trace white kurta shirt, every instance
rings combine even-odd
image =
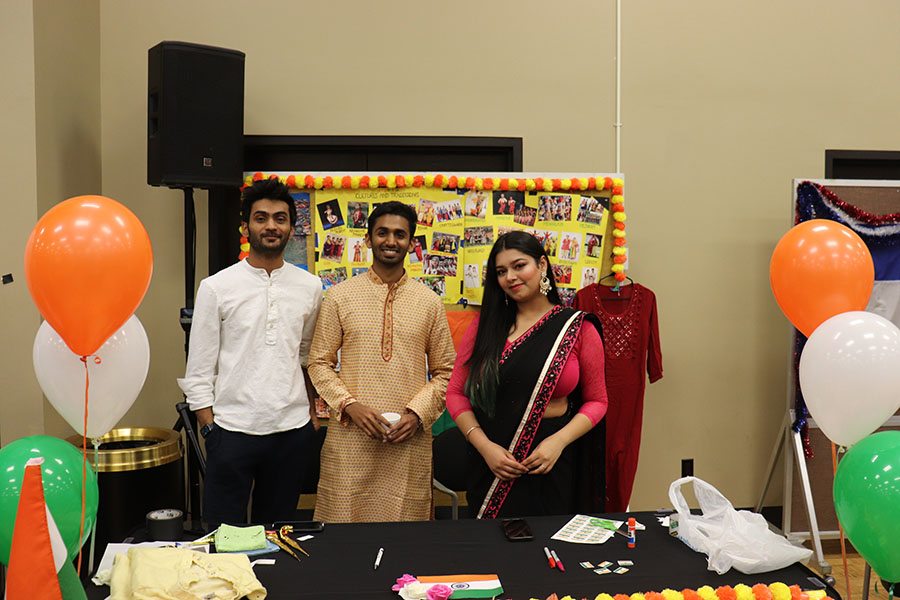
[[[287,262],[269,275],[265,269],[256,269],[243,260],[203,280],[198,289],[193,316],[186,375],[177,381],[193,411],[212,406],[215,424],[228,430],[257,435],[263,435],[303,427],[309,420],[309,400],[301,367],[306,365],[322,296],[321,282],[319,278]]]

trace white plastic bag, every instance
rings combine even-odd
[[[673,482],[669,489],[669,497],[678,515],[678,536],[691,547],[708,555],[708,568],[722,575],[732,567],[745,574],[761,573],[783,568],[799,561],[806,561],[812,554],[812,550],[793,545],[785,538],[769,530],[765,519],[759,514],[744,510],[736,511],[728,500],[712,485],[696,477],[683,477]],[[687,483],[693,483],[695,495],[699,503],[702,515],[691,514],[681,489]]]

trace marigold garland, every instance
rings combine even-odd
[[[823,590],[803,592],[798,585],[789,586],[779,581],[768,586],[764,584],[756,584],[752,588],[741,583],[733,587],[725,585],[715,589],[709,586],[704,586],[696,590],[686,589],[679,591],[671,589],[666,589],[659,593],[652,591],[644,593],[637,592],[630,595],[622,594],[610,595],[606,593],[601,593],[595,596],[594,600],[744,600],[749,593],[749,598],[768,598],[774,600],[785,600],[790,597],[796,600],[831,600]],[[573,596],[566,595],[561,598],[554,593],[548,596],[547,600],[575,600]],[[534,597],[530,600],[539,600]]]
[[[754,596],[751,588],[744,584],[739,584],[734,587],[737,596],[737,600],[754,600]]]
[[[702,600],[698,593],[694,590],[690,589],[683,589],[682,593],[684,600]]]
[[[271,174],[268,178],[275,178],[291,188],[302,189],[374,189],[383,188],[392,189],[414,187],[480,190],[516,190],[520,192],[531,191],[611,191],[610,210],[613,221],[614,255],[614,264],[612,268],[616,280],[620,282],[626,279],[623,265],[626,254],[626,244],[625,223],[627,219],[624,207],[624,181],[620,178],[600,177],[544,178],[502,178],[446,175],[434,174],[359,176],[344,175],[339,177],[290,174],[286,176]],[[780,596],[760,598],[755,591],[753,598],[749,598],[746,591],[723,600],[799,600],[798,598],[785,596],[780,589]],[[244,187],[266,178],[265,173],[257,172],[244,178]],[[714,600],[709,598],[684,597],[653,598],[653,600]],[[249,247],[246,238],[241,239],[241,259],[247,254]]]
[[[756,598],[756,600],[773,600],[773,595],[768,586],[760,583],[753,586],[752,591]]]

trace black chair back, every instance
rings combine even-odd
[[[448,488],[455,491],[464,491],[466,487],[466,469],[468,446],[460,430],[456,426],[444,431],[433,439],[433,455],[434,469],[433,478]]]

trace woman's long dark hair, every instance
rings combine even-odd
[[[537,265],[543,256],[547,265],[547,276],[552,286],[546,297],[553,305],[561,303],[549,259],[541,243],[532,235],[523,231],[512,231],[499,237],[492,248],[485,269],[485,279],[481,312],[475,341],[471,356],[467,362],[470,372],[465,387],[465,392],[472,405],[492,417],[495,411],[496,393],[499,380],[499,359],[517,315],[517,303],[510,300],[499,284],[496,269],[496,257],[503,250],[517,250],[533,258]]]

